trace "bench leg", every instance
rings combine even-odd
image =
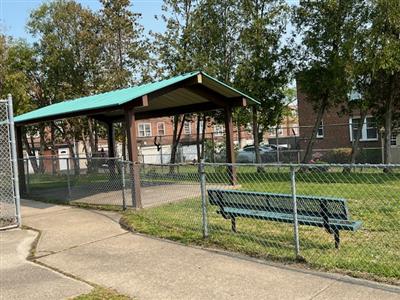
[[[333,232],[335,243],[335,248],[338,249],[339,249],[340,243],[340,231],[338,229],[334,229]]]
[[[232,231],[236,233],[237,232],[236,227],[236,221],[235,217],[231,217],[231,225]]]

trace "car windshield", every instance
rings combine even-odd
[[[251,152],[254,151],[254,146],[250,146],[243,149],[243,150],[247,152]]]

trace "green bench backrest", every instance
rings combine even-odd
[[[220,206],[222,210],[225,207],[229,207],[256,210],[280,213],[293,214],[293,202],[292,195],[288,194],[280,194],[232,190],[221,190],[209,189],[208,192],[209,200],[210,204]],[[346,199],[314,196],[307,196],[297,195],[297,207],[298,215],[311,216],[344,220],[348,220],[349,218]]]

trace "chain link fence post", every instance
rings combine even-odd
[[[295,253],[296,259],[300,257],[300,245],[299,241],[298,220],[297,202],[296,185],[296,172],[295,167],[291,166],[290,168],[291,180],[292,203],[293,213],[294,235],[295,249]]]
[[[15,209],[17,221],[17,226],[21,225],[20,197],[19,186],[18,162],[17,156],[16,139],[13,111],[13,103],[11,94],[8,94],[7,100],[8,104],[8,115],[9,123],[10,143],[12,163],[14,186],[14,193]],[[23,167],[22,170],[23,173]]]
[[[123,210],[126,210],[126,206],[125,189],[125,160],[124,162],[121,158],[120,160],[121,166],[121,171],[122,189],[122,198]]]
[[[30,159],[28,155],[28,158],[26,160],[26,172],[25,176],[26,188],[26,192],[28,196],[30,193],[30,186],[29,188],[30,184],[29,171],[29,167]],[[25,164],[25,159],[23,159],[23,163]]]
[[[202,215],[202,220],[203,238],[207,238],[208,236],[208,231],[207,210],[207,206],[206,185],[206,176],[205,169],[204,160],[201,160],[199,166],[200,185],[201,191],[201,195]]]
[[[68,195],[68,199],[72,198],[71,197],[71,192],[70,175],[70,169],[69,158],[66,158],[67,175],[67,183]]]

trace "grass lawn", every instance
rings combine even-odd
[[[358,276],[390,282],[400,283],[400,173],[386,174],[379,172],[370,172],[351,174],[344,174],[340,172],[328,172],[326,173],[297,173],[297,193],[304,195],[320,195],[347,198],[351,219],[363,221],[362,228],[355,232],[341,231],[341,249],[335,249],[332,235],[327,234],[323,229],[300,225],[300,251],[308,266],[319,269],[336,270]],[[202,227],[200,198],[193,198],[182,202],[169,204],[136,212],[130,210],[124,214],[123,221],[136,231],[189,244],[220,248],[263,258],[284,261],[294,261],[293,225],[250,219],[238,218],[237,223],[238,234],[230,231],[230,221],[224,219],[216,213],[217,207],[208,206],[208,221],[210,234],[206,240],[202,238]],[[239,181],[242,190],[290,193],[289,173],[284,170],[276,170],[268,171],[261,175],[248,171],[239,173]],[[207,174],[208,183],[225,182],[221,179],[224,173]]]
[[[90,293],[78,296],[72,299],[77,300],[105,300],[103,299],[112,300],[129,300],[133,299],[127,296],[123,295],[122,295],[111,289],[104,288],[100,287],[95,287]]]

